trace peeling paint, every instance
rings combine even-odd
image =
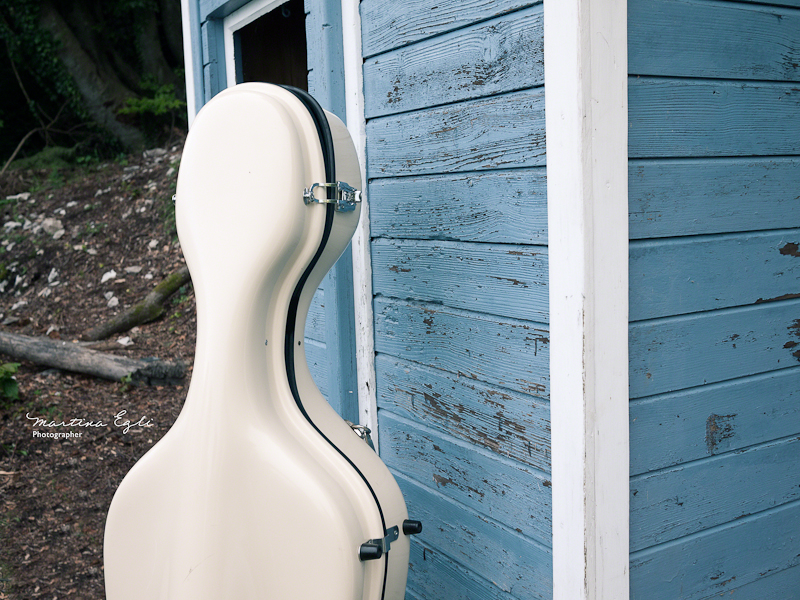
[[[706,434],[705,439],[709,454],[714,454],[722,441],[732,438],[735,434],[734,427],[734,421],[736,413],[728,415],[718,415],[712,413],[708,418],[706,424]]]

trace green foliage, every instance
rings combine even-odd
[[[0,366],[0,399],[15,401],[19,399],[19,390],[15,375],[21,363],[5,363]]]
[[[152,95],[139,98],[128,98],[125,106],[118,111],[121,114],[140,116],[144,116],[148,115],[157,116],[169,115],[186,107],[186,103],[178,99],[175,94],[174,84],[166,84],[156,88],[149,84],[146,89]]]

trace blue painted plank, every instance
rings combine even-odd
[[[782,6],[800,8],[800,0],[732,0],[735,1],[749,3],[768,5]]]
[[[326,340],[325,334],[326,330],[325,325],[325,293],[323,289],[318,289],[315,293],[311,303],[305,326],[305,337],[324,344]]]
[[[703,386],[676,393],[660,395],[632,402],[630,406],[630,472],[634,475],[735,450],[800,433],[800,366],[770,373]]]
[[[800,499],[800,436],[717,456],[661,471],[632,478],[630,485],[630,549],[636,551],[659,544]]]
[[[631,239],[651,238],[800,227],[800,198],[797,192],[800,187],[800,159],[781,157],[769,159],[742,158],[657,160],[631,160],[629,164],[629,230]]]
[[[362,52],[365,57],[457,29],[539,3],[541,0],[407,0],[399,3],[395,0],[363,0],[360,4],[362,27]]]
[[[543,38],[543,16],[542,5],[534,7],[390,52],[367,60],[364,64],[364,81],[365,113],[367,118],[412,110],[543,85],[544,81]]]
[[[335,114],[344,120],[345,116],[343,38],[342,25],[341,3],[324,0],[305,0],[306,18],[305,24],[308,68],[308,90],[323,108]]]
[[[379,410],[387,410],[443,432],[456,438],[548,473],[551,469],[550,452],[550,422],[549,403],[539,398],[489,386],[459,375],[394,359],[386,355],[376,356],[377,392]]]
[[[438,490],[444,495],[481,514],[485,515],[534,540],[547,547],[552,546],[552,486],[548,475],[520,464],[487,453],[472,446],[400,418],[384,410],[379,410],[379,417],[381,457],[388,466],[421,484]]]
[[[398,241],[379,239],[371,244],[373,288],[376,295],[405,299],[410,298],[483,313],[545,323],[549,321],[548,300],[548,248],[540,246],[500,245],[437,241]]]
[[[629,311],[631,321],[704,311],[727,307],[754,304],[800,296],[800,229],[792,229],[772,232],[708,236],[634,242],[630,243],[629,294]]]
[[[547,244],[546,176],[544,167],[530,169],[450,174],[432,176],[374,180],[369,186],[370,218],[370,232],[373,237],[382,237],[527,244]]]
[[[773,6],[697,0],[638,0],[628,4],[628,68],[630,74],[643,75],[791,81],[800,81],[800,11]]]
[[[516,597],[498,588],[455,561],[439,550],[428,545],[422,544],[412,537],[410,554],[408,588],[406,598],[461,600],[518,600]]]
[[[731,81],[642,78],[629,79],[629,156],[633,158],[707,156],[755,156],[800,154],[800,136],[795,132],[800,131],[800,88],[793,84]]]
[[[783,570],[769,573],[755,581],[741,586],[735,586],[730,591],[731,596],[737,600],[787,600],[795,597],[800,587],[800,565]]]
[[[799,501],[716,528],[633,554],[630,565],[630,579],[631,600],[698,600],[724,594],[732,589],[758,580],[770,574],[800,565],[800,501]]]
[[[495,320],[476,313],[469,313],[432,304],[415,304],[376,298],[374,302],[376,351],[462,375],[468,378],[545,398],[549,397],[549,333],[545,325],[509,319]]]
[[[334,399],[330,399],[328,382],[328,371],[327,367],[328,361],[325,344],[306,338],[305,339],[305,349],[307,362],[313,379],[323,396],[329,399],[334,408],[338,410],[339,408]]]
[[[630,398],[638,398],[795,366],[800,362],[800,300],[789,300],[742,308],[730,309],[631,324],[629,331],[630,369]]]
[[[371,178],[519,167],[542,166],[545,161],[544,104],[544,89],[538,88],[421,111],[370,120],[366,125],[368,154],[367,160],[368,174]]]
[[[222,20],[211,19],[201,24],[201,32],[204,62],[204,79],[205,99],[206,103],[215,95],[227,87],[223,30]]]
[[[199,0],[200,15],[203,20],[209,17],[217,19],[221,19],[226,16],[237,10],[249,2],[251,0]]]
[[[447,556],[497,586],[500,590],[525,599],[546,599],[552,597],[552,561],[549,549],[502,526],[431,490],[416,483],[401,475],[395,474],[408,505],[410,515],[424,523],[423,532],[415,538],[423,545],[446,550]]]

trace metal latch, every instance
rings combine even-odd
[[[344,420],[359,437],[366,442],[373,451],[375,450],[374,444],[372,441],[370,434],[371,434],[371,430],[367,427],[363,425],[355,424],[348,420]]]
[[[348,212],[355,210],[355,205],[361,202],[361,192],[355,188],[344,182],[336,182],[334,183],[314,183],[309,188],[305,188],[303,192],[303,197],[305,204],[318,203],[335,203],[337,211]],[[317,198],[314,193],[316,188],[325,188],[325,199]],[[330,196],[332,191],[333,197]]]
[[[399,527],[395,526],[385,530],[385,537],[378,539],[371,539],[361,545],[359,549],[359,559],[362,561],[378,559],[390,550],[391,542],[396,541],[399,537]]]

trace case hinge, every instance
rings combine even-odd
[[[309,188],[305,188],[303,192],[303,197],[305,204],[318,203],[335,203],[337,211],[346,212],[354,211],[356,204],[361,202],[361,192],[355,188],[344,182],[336,182],[334,183],[314,183]],[[314,192],[316,188],[325,188],[325,198],[321,199],[315,196]]]

